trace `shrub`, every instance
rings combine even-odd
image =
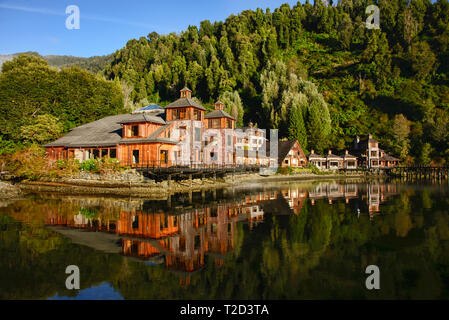
[[[282,174],[286,175],[289,174],[289,175],[293,172],[293,168],[291,167],[278,167],[278,171],[277,172],[278,174]]]
[[[98,170],[97,162],[96,159],[89,159],[82,162],[81,161],[80,167],[82,171],[86,171],[97,172]]]
[[[120,162],[116,159],[114,159],[107,157],[104,158],[98,159],[97,164],[98,169],[100,173],[106,173],[117,172],[121,170]]]
[[[20,149],[8,157],[6,166],[8,171],[17,176],[30,179],[35,180],[43,176],[48,175],[51,171],[52,167],[45,156],[45,150],[37,145],[32,145],[29,147]]]

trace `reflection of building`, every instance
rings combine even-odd
[[[105,234],[103,248],[93,243],[87,244],[98,250],[108,247],[109,252],[114,252],[110,247],[113,243],[123,255],[145,261],[150,265],[161,264],[169,270],[187,275],[186,284],[190,274],[203,268],[209,259],[217,265],[224,265],[227,256],[233,252],[239,242],[238,223],[245,223],[245,229],[257,232],[257,225],[265,220],[267,215],[286,216],[293,214],[300,215],[309,197],[313,205],[316,201],[333,203],[338,200],[343,200],[354,209],[373,214],[380,211],[380,205],[389,196],[397,193],[396,185],[371,183],[366,185],[351,183],[326,182],[317,184],[312,188],[291,187],[265,191],[254,191],[248,194],[236,195],[237,199],[215,201],[211,204],[195,204],[188,209],[175,210],[168,207],[160,208],[155,202],[143,202],[133,208],[121,208],[114,217],[107,218],[96,209],[82,208],[71,215],[58,213],[58,210],[48,211],[47,225],[59,226],[71,231],[64,235],[71,237],[77,229],[85,229],[99,232],[83,233],[96,235],[92,239],[97,239]],[[87,241],[80,238],[77,243],[86,245]]]
[[[367,206],[367,210],[371,217],[372,217],[374,213],[380,211],[380,204],[386,201],[387,198],[392,195],[398,194],[396,185],[392,184],[377,184],[375,183],[366,185],[366,190],[364,190],[365,185],[360,186],[359,184],[349,183],[344,184],[332,183],[320,183],[309,191],[308,196],[313,206],[318,199],[328,199],[329,204],[332,204],[334,200],[344,199],[347,204],[352,200],[357,200],[361,199],[366,201]],[[360,208],[358,204],[356,208]]]

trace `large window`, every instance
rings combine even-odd
[[[101,155],[102,159],[103,157],[107,157],[108,155],[108,149],[101,149]]]
[[[227,128],[232,129],[232,120],[231,119],[227,119]]]
[[[93,158],[95,159],[99,158],[100,154],[100,153],[99,149],[94,149],[93,152]]]
[[[173,120],[178,120],[185,119],[186,115],[186,109],[184,108],[180,108],[178,109],[173,109],[172,116]]]
[[[110,149],[110,153],[109,157],[112,158],[116,158],[117,157],[116,153],[116,149]]]

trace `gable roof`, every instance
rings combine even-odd
[[[205,111],[206,109],[192,99],[190,98],[179,98],[179,99],[170,104],[165,107],[167,109],[172,108],[187,107],[191,106],[199,109]]]
[[[296,142],[296,140],[289,140],[285,141],[278,141],[278,157],[279,161],[283,161],[289,152]]]
[[[233,120],[235,120],[235,118],[234,118],[230,115],[224,111],[222,110],[215,110],[205,115],[204,118],[208,119],[209,118],[218,118],[225,117],[229,118]]]

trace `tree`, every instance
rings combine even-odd
[[[220,96],[219,100],[223,103],[225,107],[225,111],[226,111],[232,116],[233,116],[236,122],[236,127],[238,126],[239,127],[243,126],[243,117],[244,111],[242,102],[238,92],[236,91],[230,92],[232,91],[227,91],[223,93]]]
[[[426,41],[420,41],[412,44],[409,50],[409,54],[413,69],[417,78],[420,79],[424,79],[429,76],[429,74],[433,73],[436,60],[436,56],[432,51],[429,45]]]
[[[33,143],[42,144],[49,142],[58,138],[62,134],[63,130],[63,125],[59,121],[59,119],[51,115],[47,114],[42,114],[44,115],[39,115],[32,120],[30,124],[26,125],[21,128],[21,137],[24,141]]]
[[[392,127],[392,135],[394,143],[394,148],[396,152],[400,157],[403,161],[408,156],[410,145],[409,137],[410,131],[410,127],[409,122],[405,116],[401,114],[395,116]]]

